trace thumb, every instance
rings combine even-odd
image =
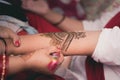
[[[16,33],[12,32],[13,33],[9,34],[9,38],[12,39],[13,44],[17,47],[21,46],[20,45],[20,38]]]

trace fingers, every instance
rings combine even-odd
[[[58,66],[58,63],[56,59],[51,59],[53,60],[49,63],[47,67],[48,67],[48,70],[52,73],[55,71]]]
[[[10,39],[12,39],[14,45],[18,47],[20,46],[20,37],[16,34],[14,32],[10,32],[10,34],[8,34]]]
[[[48,68],[51,72],[55,72],[57,68],[61,65],[64,60],[64,56],[61,54],[59,53],[61,52],[54,52],[52,56],[52,60],[50,64],[49,62]]]
[[[20,39],[18,35],[14,32],[8,28],[4,27],[1,27],[0,25],[0,37],[4,38],[8,38],[12,39],[14,45],[16,46],[20,46]]]
[[[40,53],[46,56],[46,60],[49,60],[48,61],[47,66],[46,66],[49,73],[52,73],[50,74],[54,73],[57,68],[61,62],[62,60],[60,59],[64,59],[60,57],[62,57],[60,54],[59,49],[58,51],[55,47],[51,47],[49,48],[45,48],[40,51]],[[44,56],[43,55],[43,57],[44,57]],[[47,58],[48,58],[49,59],[47,59]]]
[[[52,59],[50,63],[48,65],[48,69],[52,72],[54,72],[59,66],[62,62],[63,62],[64,58],[62,54],[60,54],[60,50],[58,48],[54,47],[50,47],[49,50],[49,52],[48,52]]]

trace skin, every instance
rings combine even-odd
[[[7,53],[6,57],[7,56],[9,60],[8,66],[6,65],[8,68],[8,75],[17,73],[18,72],[25,70],[30,70],[28,69],[41,72],[49,74],[52,74],[55,70],[58,67],[53,65],[51,66],[47,66],[51,64],[49,63],[53,64],[54,61],[54,64],[58,64],[59,65],[63,60],[63,59],[62,55],[59,55],[59,53],[56,54],[55,51],[59,52],[60,51],[55,49],[57,48],[53,47],[48,48],[42,49],[44,48],[40,49],[39,49],[35,51],[36,50],[32,51],[28,51],[28,54],[24,53],[24,54],[23,56],[21,52],[19,53],[15,52],[18,54],[14,55],[13,55],[12,51],[9,55],[9,49],[10,47],[7,41],[9,41],[10,45],[13,45],[11,46],[15,49],[16,48],[20,48],[20,44],[18,41],[20,40],[20,37],[13,32],[13,31],[8,28],[0,26],[0,37],[2,37],[5,41],[6,39],[7,46],[6,46],[5,45],[3,41],[1,39],[0,42],[0,54],[4,54],[7,49]],[[54,67],[55,69],[51,71],[51,68]],[[51,55],[51,53],[55,53],[53,54]],[[57,56],[54,56],[52,55],[56,55]],[[6,48],[4,47],[7,47],[8,48]],[[17,45],[16,44],[17,41]],[[19,46],[18,44],[19,43]]]
[[[30,51],[33,51],[39,49],[46,48],[55,47],[56,49],[60,49],[64,56],[65,55],[92,55],[93,52],[96,46],[99,36],[101,32],[102,31],[90,31],[86,32],[80,31],[82,32],[66,32],[50,33],[43,33],[31,35],[28,35],[20,36],[21,40],[21,46],[16,48],[17,47],[14,47],[10,40],[6,40],[9,45],[8,52],[11,52],[15,54],[24,53],[22,54],[27,53]],[[31,41],[34,41],[32,44]]]
[[[20,46],[20,40],[19,36],[10,29],[6,27],[0,26],[0,37],[5,38],[11,39],[13,44],[15,44],[13,45],[17,47]]]
[[[8,54],[14,53],[12,54],[16,55],[20,54],[25,55],[30,55],[30,52],[34,52],[32,56],[33,56],[33,58],[21,59],[20,57],[20,61],[22,66],[20,67],[19,65],[17,70],[17,71],[11,70],[14,69],[14,66],[12,66],[16,64],[20,65],[20,64],[19,64],[15,62],[11,63],[12,69],[8,69],[15,72],[26,69],[24,64],[22,63],[29,64],[27,65],[32,67],[29,68],[29,67],[26,68],[29,69],[35,70],[43,72],[48,72],[46,71],[47,69],[49,73],[52,72],[48,69],[52,69],[48,67],[45,67],[53,60],[45,59],[43,62],[43,59],[47,57],[48,55],[50,58],[50,53],[57,52],[59,52],[65,56],[82,55],[92,55],[92,54],[95,49],[99,36],[101,32],[102,31],[90,31],[86,32],[80,31],[82,32],[67,32],[49,33],[42,33],[31,35],[26,35],[20,36],[21,42],[21,46],[19,47],[14,47],[11,40],[10,39],[6,39],[6,41],[8,45],[8,51],[6,52],[12,52]],[[67,67],[69,65],[70,59],[70,58],[66,59],[62,65],[63,67]],[[63,60],[63,56],[61,56],[55,61],[59,64],[61,64]],[[41,49],[48,49],[51,51],[47,51],[47,53],[39,51],[41,50],[39,49],[43,50]],[[41,60],[43,63],[47,63],[45,64],[47,65],[41,64],[35,63],[38,62],[42,63],[41,62]],[[35,41],[33,42],[31,44],[31,41]],[[41,66],[43,67],[38,67]],[[45,55],[46,53],[46,57]],[[49,62],[46,62],[47,61]],[[32,66],[33,65],[33,68]]]
[[[21,7],[26,10],[29,11],[33,12],[43,17],[52,24],[58,23],[61,19],[62,19],[63,15],[57,13],[52,11],[52,9],[51,11],[46,1],[44,0],[22,0],[22,4]],[[66,17],[65,18],[63,22],[56,26],[59,28],[64,31],[70,31],[68,32],[72,31],[71,32],[84,30],[84,28],[82,23],[83,22],[75,19],[73,19]]]
[[[63,15],[57,13],[52,11],[49,7],[46,1],[44,0],[22,0],[22,5],[21,7],[26,10],[29,11],[30,11],[37,14],[41,16],[52,24],[55,24],[59,22],[63,17]],[[82,21],[78,21],[78,20],[67,17],[65,17],[65,18],[59,25],[55,25],[55,27],[57,27],[64,31],[70,32],[83,31],[84,29]],[[85,47],[86,43],[89,44],[90,41],[86,42],[84,42],[84,44],[78,44],[83,46],[84,47],[79,47],[79,51],[78,49],[77,51],[78,47],[68,47],[70,48],[66,51],[63,50],[62,53],[65,55],[78,55],[82,54],[83,55],[87,54],[85,53],[94,52],[88,48]],[[69,65],[70,60],[71,62],[71,57],[69,56],[64,60],[64,62],[62,66],[66,67],[68,66],[65,66],[66,64]],[[90,46],[92,50],[93,48],[94,50],[94,48]],[[78,51],[81,53],[79,54],[78,54]],[[71,52],[75,52],[74,54]],[[69,41],[67,44],[70,43]],[[91,55],[90,53],[89,55]],[[86,49],[86,52],[85,50]]]
[[[9,56],[9,74],[13,74],[20,71],[27,69],[32,69],[32,70],[44,72],[51,73],[50,68],[46,66],[52,61],[54,61],[59,64],[63,61],[62,54],[59,59],[58,57],[56,60],[53,60],[53,57],[50,56],[50,53],[55,52],[59,52],[58,49],[61,49],[61,51],[63,54],[64,55],[72,55],[67,53],[68,52],[71,45],[75,38],[79,39],[78,38],[82,35],[79,35],[82,33],[77,33],[73,32],[69,33],[64,33],[60,34],[58,33],[46,34],[42,34],[32,35],[32,37],[28,36],[12,37],[16,35],[15,33],[11,32],[11,30],[8,30],[7,32],[12,34],[8,35],[10,34],[2,34],[3,38],[5,38],[6,41],[8,45],[8,49],[7,51],[9,55],[13,54],[14,56]],[[22,7],[27,10],[30,10],[38,14],[39,14],[39,9],[40,11],[41,9],[40,14],[44,15],[44,18],[50,18],[47,20],[51,20],[53,19],[48,17],[53,15],[51,14],[53,13],[57,16],[56,19],[60,19],[59,20],[55,20],[51,23],[55,23],[57,22],[61,19],[62,16],[55,13],[49,10],[48,5],[42,0],[41,1],[39,0],[35,1],[33,0],[22,0],[23,2],[23,3]],[[50,49],[52,46],[56,48],[55,51],[50,51],[50,52],[45,49]],[[32,8],[32,9],[25,5],[33,6]],[[30,42],[28,42],[32,40],[34,41],[34,44],[33,44]],[[43,61],[41,62],[41,59],[46,59]],[[41,57],[42,55],[42,58],[35,58],[37,57]],[[43,41],[47,42],[44,44],[43,44],[44,42]],[[8,37],[7,38],[5,37],[4,36],[4,35]],[[16,45],[21,47],[14,47],[17,46]],[[42,65],[40,64],[39,63],[39,62],[42,63]],[[33,2],[34,1],[35,4],[33,4]],[[37,6],[34,7],[34,5],[35,5]],[[36,2],[39,1],[40,1],[41,2]],[[68,26],[70,27],[69,24]],[[20,44],[21,41],[21,46]],[[35,62],[37,61],[38,63]],[[47,10],[47,14],[46,12]],[[20,38],[20,42],[19,40]],[[27,3],[29,4],[26,4]],[[39,5],[40,4],[42,5]],[[48,15],[49,14],[51,15]],[[81,26],[81,23],[80,24]],[[13,39],[10,39],[11,38]],[[15,43],[15,46],[14,45]],[[28,45],[29,44],[31,45]],[[45,52],[46,51],[48,52]],[[41,53],[42,52],[44,53]],[[18,55],[20,56],[17,56]]]
[[[28,52],[34,52],[34,51],[39,53],[40,52],[39,49],[45,49],[52,47],[52,46],[56,48],[57,50],[60,49],[62,54],[65,55],[69,56],[74,55],[92,55],[92,53],[94,50],[96,46],[99,35],[101,31],[89,32],[84,32],[80,31],[82,32],[72,32],[54,33],[40,34],[32,35],[20,36],[21,42],[21,46],[16,48],[17,47],[14,47],[11,40],[10,39],[6,39],[7,45],[8,43],[8,51],[10,55],[11,53],[15,55],[21,54],[26,55],[31,53]],[[26,10],[28,10],[38,14],[39,15],[41,15],[46,19],[53,24],[58,22],[62,19],[62,15],[56,13],[50,10],[47,4],[44,0],[22,0],[22,7]],[[65,19],[58,27],[66,31],[78,31],[83,30],[83,26],[81,22],[79,21],[67,18],[65,18]],[[22,63],[24,62],[24,59],[23,56],[21,61]],[[22,68],[17,68],[21,70],[25,69],[24,68],[20,67]],[[30,58],[26,58],[29,60],[25,61],[25,62],[29,61]],[[34,43],[29,42],[31,41],[34,41]],[[50,52],[46,54],[50,54],[52,52]],[[37,64],[32,63],[35,65]],[[21,64],[22,65],[24,66],[24,64]],[[34,61],[33,59],[32,61]],[[15,72],[17,72],[16,70]],[[70,24],[67,24],[68,23]],[[21,57],[20,58],[21,60]],[[23,62],[22,61],[23,59]]]
[[[47,74],[53,74],[55,70],[57,67],[57,65],[54,70],[50,70],[49,66],[47,65],[50,64],[52,62],[53,64],[53,61],[59,65],[62,61],[63,59],[61,56],[59,59],[59,57],[55,59],[51,56],[49,55],[48,54],[48,53],[54,51],[51,49],[39,49],[39,50],[32,52],[26,55],[16,56],[10,56],[9,58],[10,62],[9,60],[9,65],[8,70],[9,74],[14,74],[21,71],[26,70],[32,70],[37,72],[41,72]]]

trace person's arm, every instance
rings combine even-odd
[[[60,24],[54,26],[58,27],[64,31],[79,31],[84,29],[83,26],[82,21],[79,21],[71,18],[65,17],[63,20],[63,15],[60,14],[52,11],[50,9],[48,6],[47,2],[44,0],[36,0],[38,1],[32,0],[22,0],[22,8],[25,8],[23,9],[28,10],[33,12],[43,17],[47,20],[52,24],[55,24],[61,22]],[[64,21],[61,21],[62,20]]]
[[[85,32],[81,31],[83,32],[66,32],[50,33],[42,33],[44,34],[40,33],[41,34],[28,35],[20,36],[21,42],[21,46],[19,47],[14,47],[10,40],[7,40],[8,47],[8,51],[6,52],[17,53],[15,54],[21,53],[25,53],[36,50],[42,48],[47,48],[52,46],[56,46],[56,47],[61,49],[65,56],[66,55],[91,55],[95,48],[99,37],[101,31]]]
[[[14,54],[12,53],[17,54],[22,54],[31,52],[42,48],[47,48],[51,46],[50,43],[51,38],[46,37],[42,36],[39,35],[41,34],[37,34],[33,35],[24,35],[20,36],[20,39],[21,43],[20,47],[14,47],[11,40],[10,39],[6,39],[7,45],[8,45],[7,52],[9,54]]]
[[[84,30],[84,28],[82,23],[82,21],[76,20],[77,19],[69,18],[69,17],[65,16],[65,18],[62,20],[62,18],[64,17],[64,15],[54,12],[51,10],[48,11],[48,13],[46,15],[43,15],[44,18],[49,21],[49,22],[52,23],[53,25],[57,23],[59,23],[58,25],[54,25],[59,28],[62,29],[63,31],[69,31],[70,32],[70,31],[80,31],[80,30]],[[61,21],[62,20],[62,21]],[[60,21],[61,21],[61,22]],[[60,23],[59,22],[60,22]]]
[[[38,72],[47,73],[45,74],[50,74],[54,73],[54,72],[61,63],[63,61],[63,57],[62,54],[61,54],[57,52],[59,51],[55,52],[56,50],[53,48],[47,48],[45,49],[40,49],[30,53],[26,55],[16,56],[9,56],[8,72],[8,76],[10,74],[14,74],[21,71],[28,70],[32,70]],[[52,55],[48,54],[50,53],[54,53]]]
[[[19,56],[8,56],[9,58],[8,67],[8,71],[7,75],[14,74],[24,70],[27,68],[24,60]]]
[[[1,38],[0,39],[0,66],[1,64],[0,71],[1,69],[0,73],[3,76],[7,74],[8,75],[16,73],[24,70],[28,69],[41,72],[49,74],[54,72],[60,63],[62,62],[63,58],[62,54],[60,54],[60,51],[54,47],[51,47],[47,48],[47,47],[44,49],[40,49],[33,52],[27,54],[21,55],[18,54],[18,56],[11,55],[7,55],[6,52],[7,48],[8,50],[10,46],[9,45],[7,42],[5,42],[5,39]],[[12,43],[12,41],[10,38],[9,40],[11,43],[10,45],[13,45],[11,46],[17,48],[19,47],[15,47]],[[8,69],[8,74],[6,72]],[[7,45],[5,44],[7,43]]]

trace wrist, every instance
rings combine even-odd
[[[10,55],[9,60],[8,73],[11,74],[12,74],[25,70],[26,68],[24,60],[19,56],[11,56]]]
[[[63,14],[61,18],[58,22],[54,23],[53,24],[53,25],[58,26],[59,25],[65,20],[66,16],[64,15]]]
[[[52,16],[50,15],[54,12],[51,10],[49,10],[45,13],[41,15],[45,18],[48,18],[50,16]]]
[[[62,23],[65,19],[65,15],[62,15],[55,12],[51,10],[49,11],[47,11],[49,12],[45,15],[43,17],[52,24],[57,26],[58,25]]]

